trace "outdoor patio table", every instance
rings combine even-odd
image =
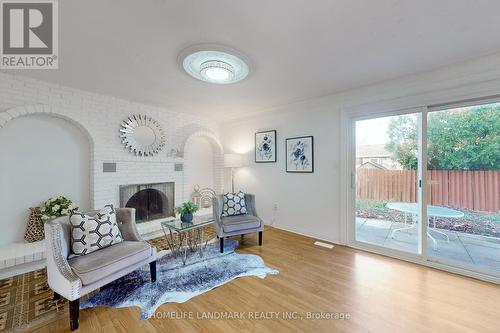
[[[434,249],[437,250],[437,243],[434,237],[430,234],[430,230],[445,236],[448,243],[449,239],[448,235],[440,231],[436,230],[435,217],[454,218],[460,218],[464,216],[464,213],[456,210],[445,207],[429,205],[427,207],[427,213],[428,217],[432,217],[433,227],[428,228],[427,234],[432,241],[433,241]],[[395,233],[399,231],[408,230],[416,228],[417,224],[416,223],[408,227],[406,225],[406,214],[418,215],[419,210],[418,203],[391,202],[386,204],[387,208],[399,211],[405,213],[405,227],[401,228],[394,229],[391,233],[391,238],[394,238]]]

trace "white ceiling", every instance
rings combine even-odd
[[[150,0],[146,1],[102,0],[59,0],[60,70],[21,71],[17,73],[82,89],[165,107],[184,112],[191,112],[220,119],[256,112],[296,101],[333,93],[405,75],[429,70],[500,50],[499,21],[500,1],[496,0],[334,0],[197,0]],[[187,76],[178,66],[177,57],[181,49],[199,43],[217,43],[237,49],[246,54],[253,62],[254,68],[246,80],[234,85],[210,85]]]

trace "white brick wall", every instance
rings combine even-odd
[[[0,73],[0,131],[9,122],[16,118],[33,114],[45,114],[65,119],[79,127],[88,136],[92,150],[89,164],[91,180],[90,201],[93,208],[98,208],[110,203],[119,206],[119,185],[130,184],[175,181],[175,199],[176,205],[188,199],[193,189],[186,188],[186,176],[184,172],[174,172],[174,163],[185,163],[183,157],[173,157],[168,154],[173,149],[183,153],[185,143],[192,137],[203,136],[213,143],[215,150],[214,182],[217,191],[222,191],[223,181],[223,155],[222,146],[217,137],[219,131],[214,121],[165,109],[132,102],[108,96],[83,91],[23,77]],[[133,155],[126,150],[119,137],[120,123],[130,115],[139,113],[150,115],[160,122],[167,137],[167,144],[163,151],[152,157],[141,157]],[[43,245],[17,243],[0,248],[0,269],[39,260],[44,258]],[[117,173],[102,173],[102,162],[117,162]],[[16,274],[14,269],[9,275]],[[35,136],[32,143],[36,144]]]
[[[119,205],[119,185],[128,184],[171,181],[176,183],[175,199],[177,204],[189,198],[191,189],[185,189],[185,172],[174,172],[174,162],[183,162],[182,158],[168,156],[172,148],[182,152],[185,142],[192,136],[206,136],[217,147],[215,183],[218,191],[222,191],[223,162],[222,147],[217,139],[218,128],[215,122],[188,114],[176,112],[162,108],[132,102],[108,96],[92,93],[19,76],[0,73],[0,129],[9,121],[17,117],[37,113],[42,113],[66,119],[77,125],[86,132],[93,148],[92,159],[90,163],[92,184],[90,197],[93,208],[97,208],[109,203]],[[161,124],[167,136],[167,145],[161,153],[152,157],[139,157],[128,152],[120,140],[118,131],[121,122],[130,115],[135,113],[147,114],[158,120]],[[102,173],[102,162],[117,162],[117,173]]]

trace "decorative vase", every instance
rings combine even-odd
[[[38,208],[30,208],[30,213],[28,218],[28,222],[24,237],[27,242],[32,242],[39,241],[44,239],[44,223],[41,219],[39,215]]]
[[[180,218],[182,222],[192,222],[193,218],[193,214],[191,213],[185,213],[181,214]]]

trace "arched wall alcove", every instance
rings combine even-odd
[[[224,167],[223,147],[221,143],[214,133],[207,131],[197,131],[189,136],[186,140],[183,147],[185,183],[185,188],[184,192],[187,199],[189,199],[194,190],[194,185],[198,184],[202,187],[212,187],[217,193],[221,193],[223,189]]]
[[[37,206],[46,199],[58,195],[65,195],[72,199],[84,210],[89,209],[92,205],[92,163],[93,141],[87,130],[79,123],[59,113],[54,109],[39,105],[28,107],[20,107],[10,110],[3,114],[0,125],[0,208],[2,212],[0,240],[0,245],[22,241],[26,226],[29,207]]]

